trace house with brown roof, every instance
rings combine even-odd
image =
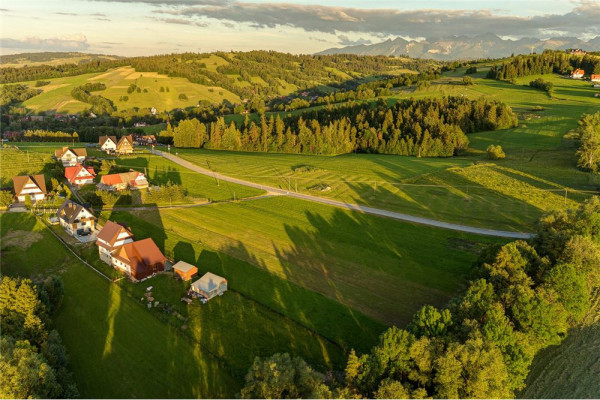
[[[115,250],[113,254],[113,266],[129,275],[133,280],[142,280],[164,270],[167,259],[162,253],[151,238],[147,238],[142,240],[128,243]]]
[[[43,173],[38,175],[26,175],[13,177],[13,182],[15,197],[18,202],[25,202],[26,197],[30,197],[32,202],[43,200],[46,198],[47,194],[45,179]]]
[[[113,252],[115,251],[125,244],[133,242],[134,236],[130,229],[123,225],[108,220],[98,234],[96,241],[99,249],[99,256],[101,260],[110,265],[113,265],[112,258]]]
[[[129,154],[133,153],[133,139],[132,135],[129,135],[121,137],[117,144],[115,151],[116,154]]]
[[[81,186],[86,184],[90,184],[94,183],[94,179],[96,174],[93,167],[85,167],[77,162],[74,166],[66,167],[65,170],[65,177],[71,184]]]
[[[101,150],[106,152],[108,154],[115,152],[117,145],[118,142],[116,136],[100,136],[99,139],[99,145]]]
[[[60,224],[69,235],[77,237],[85,237],[93,233],[96,229],[96,221],[97,219],[90,210],[79,204],[66,199],[57,211],[56,215],[58,218]]]
[[[130,172],[114,174],[105,175],[101,177],[100,188],[110,190],[114,190],[118,191],[128,189],[143,189],[148,188],[149,184],[144,174],[143,173],[131,170]]]
[[[65,146],[60,149],[55,150],[54,156],[58,161],[62,162],[62,165],[66,167],[69,166],[73,166],[77,163],[83,163],[87,156],[87,150],[84,148],[74,148],[72,149],[67,146]]]
[[[584,77],[585,73],[586,72],[582,69],[577,68],[571,75],[571,78],[574,79],[580,79]]]

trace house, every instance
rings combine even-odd
[[[600,82],[600,74],[592,74],[590,78],[591,82]]]
[[[572,49],[570,52],[571,55],[582,56],[586,55],[587,53],[587,52],[581,49]]]
[[[126,135],[128,136],[122,136],[118,142],[116,146],[115,153],[118,154],[129,154],[133,153],[133,139],[131,135]]]
[[[136,171],[131,170],[130,172],[125,173],[111,174],[102,176],[101,179],[100,186],[109,190],[124,190],[128,188],[135,189],[143,189],[148,188],[149,184],[144,174]]]
[[[150,277],[156,273],[164,270],[167,259],[162,253],[151,238],[138,241],[127,243],[115,250],[112,257],[113,267],[121,270],[130,276],[133,280],[141,280]]]
[[[107,154],[115,152],[115,151],[117,147],[117,141],[116,136],[100,136],[99,139],[99,145],[101,150],[106,152]]]
[[[210,299],[218,295],[222,295],[227,289],[227,281],[226,279],[208,272],[196,281],[192,283],[191,288],[192,291],[200,295],[205,297],[206,299]]]
[[[151,145],[156,143],[156,136],[154,135],[141,135],[137,134],[139,135],[133,135],[134,144],[139,145]]]
[[[135,124],[134,122],[134,127],[145,127],[149,125],[145,122],[136,122]]]
[[[96,242],[99,249],[99,256],[101,260],[110,265],[112,265],[112,253],[125,244],[133,242],[134,236],[132,232],[125,226],[108,220],[107,222],[103,227],[98,234]]]
[[[93,184],[96,174],[93,167],[86,167],[76,162],[75,166],[67,167],[65,169],[65,177],[71,184],[80,186],[87,184]]]
[[[60,224],[70,236],[86,236],[96,230],[96,218],[90,210],[79,204],[66,199],[56,213]]]
[[[150,113],[153,115],[157,115],[157,109],[154,107],[153,106],[150,110]]]
[[[190,280],[198,274],[198,268],[190,264],[183,261],[178,261],[173,267],[175,273],[184,281]]]
[[[87,150],[84,148],[76,148],[72,149],[67,146],[65,146],[60,149],[56,150],[55,151],[54,155],[57,160],[61,162],[64,167],[73,166],[77,163],[83,163],[87,156]]]
[[[40,174],[38,175],[31,175],[17,176],[13,177],[13,181],[15,196],[18,202],[24,202],[29,195],[33,203],[34,202],[46,199],[47,193],[44,174]]]
[[[577,69],[571,74],[571,78],[574,79],[581,79],[585,75],[585,71],[581,69]]]

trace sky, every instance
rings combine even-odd
[[[470,0],[335,0],[326,1],[306,0],[297,1],[256,0],[0,0],[0,54],[46,51],[74,51],[131,56],[184,52],[241,51],[265,49],[296,53],[314,53],[328,48],[348,45],[376,43],[391,38],[418,39],[456,35],[496,34],[503,38],[537,37],[542,39],[558,36],[578,37],[586,40],[600,35],[600,0],[504,0],[500,1]]]

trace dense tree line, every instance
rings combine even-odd
[[[519,55],[508,60],[499,65],[493,65],[486,77],[499,80],[512,80],[519,77],[534,75],[555,73],[560,74],[570,74],[574,69],[579,68],[583,69],[588,75],[600,73],[600,59],[589,55],[579,56],[560,51],[554,51],[546,50],[542,54],[524,55]]]
[[[127,65],[129,64],[123,60],[95,60],[88,63],[80,64],[41,65],[37,66],[26,66],[18,68],[11,67],[5,68],[0,68],[0,84],[48,79],[80,75],[90,73],[104,72],[110,68]]]
[[[523,388],[534,356],[543,348],[560,343],[566,336],[568,329],[576,325],[590,308],[590,294],[600,286],[600,200],[596,197],[574,210],[553,212],[541,218],[537,227],[537,237],[530,242],[520,241],[490,247],[482,253],[474,269],[470,284],[463,294],[455,298],[442,310],[426,305],[415,314],[411,323],[404,329],[393,327],[383,333],[377,345],[369,353],[358,356],[354,351],[350,352],[343,379],[329,379],[327,390],[323,375],[314,374],[307,366],[279,355],[263,360],[257,358],[246,377],[246,385],[241,393],[243,397],[318,397],[357,398],[510,398]]]
[[[91,105],[91,111],[95,114],[101,115],[104,114],[109,114],[117,110],[116,109],[111,100],[99,95],[95,95],[90,92],[95,91],[106,90],[105,84],[98,82],[96,83],[88,83],[74,88],[71,92],[71,96],[75,99]]]
[[[439,99],[402,100],[390,107],[385,101],[379,101],[375,104],[354,104],[308,112],[282,119],[278,117],[267,119],[263,114],[258,124],[247,119],[240,127],[233,123],[227,125],[222,118],[209,124],[202,123],[196,119],[181,121],[175,129],[168,125],[166,130],[159,134],[163,137],[172,137],[176,147],[202,147],[214,149],[315,154],[340,154],[352,152],[363,152],[430,157],[449,157],[468,146],[467,133],[514,127],[518,121],[510,108],[504,104],[483,99],[472,101],[464,98],[450,97]]]
[[[0,398],[78,398],[78,391],[68,367],[68,356],[57,330],[50,330],[51,322],[50,315],[55,312],[62,300],[63,294],[62,282],[58,276],[51,276],[41,283],[34,286],[31,280],[3,276],[0,281],[0,322],[2,330],[0,341],[0,368],[2,375],[0,382]]]
[[[13,85],[4,85],[0,87],[0,107],[5,107],[10,105],[16,103],[22,102],[39,94],[43,91],[40,89],[29,88],[27,85],[21,84],[15,84]]]
[[[22,137],[22,141],[37,142],[59,142],[72,141],[79,142],[79,137],[77,132],[69,133],[61,131],[37,130],[28,130],[24,132]]]
[[[585,115],[580,119],[577,131],[579,134],[579,140],[580,144],[577,152],[578,160],[578,166],[582,169],[596,173],[600,171],[600,112],[596,112],[598,113]]]

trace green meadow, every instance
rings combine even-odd
[[[101,91],[93,92],[113,101],[118,110],[123,110],[135,107],[144,108],[154,107],[159,111],[171,110],[177,108],[183,108],[197,105],[199,101],[207,100],[213,103],[220,103],[225,100],[232,102],[240,102],[238,96],[220,87],[214,87],[191,83],[186,78],[170,77],[152,72],[137,72],[131,67],[119,67],[104,73],[97,73],[68,77],[50,79],[50,84],[42,87],[43,93],[25,101],[22,105],[36,112],[49,111],[64,113],[75,113],[91,107],[87,104],[76,100],[71,96],[71,91],[76,87],[89,82],[97,82],[104,83],[107,88]],[[128,93],[128,88],[133,84],[140,88],[140,92]],[[125,96],[129,97],[127,101],[119,100]],[[23,82],[32,85],[36,82]],[[179,97],[185,95],[185,100]]]

